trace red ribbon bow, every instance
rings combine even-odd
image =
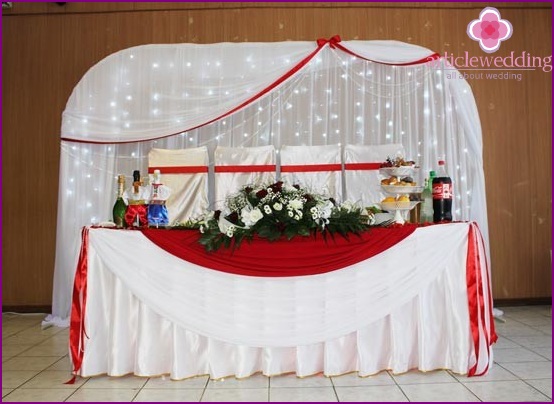
[[[326,44],[329,43],[330,47],[333,49],[335,49],[337,44],[342,41],[339,35],[336,35],[327,40],[323,38],[317,39],[317,43],[318,47],[322,47]]]

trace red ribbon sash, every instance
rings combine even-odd
[[[73,363],[73,371],[74,375],[72,379],[64,384],[74,384],[77,373],[81,367],[84,355],[84,339],[86,335],[85,327],[84,323],[87,298],[87,281],[88,259],[88,246],[89,230],[87,227],[83,227],[81,235],[81,246],[75,278],[72,299],[72,308],[71,312],[69,337],[71,358]]]
[[[312,165],[281,165],[281,172],[315,172],[338,171],[342,171],[341,164],[316,164]]]
[[[381,163],[345,163],[345,170],[377,170],[381,167]]]
[[[276,172],[276,165],[267,164],[269,165],[220,165],[214,167],[214,173],[239,173],[262,172]]]
[[[487,357],[487,361],[490,357],[490,347],[497,339],[494,326],[494,319],[492,313],[492,296],[488,273],[488,264],[486,264],[488,295],[488,305],[489,313],[485,312],[485,301],[482,274],[481,275],[482,262],[479,250],[479,241],[483,246],[483,239],[476,224],[471,223],[469,227],[468,238],[468,248],[466,268],[466,278],[471,332],[476,360],[475,364],[468,369],[468,377],[484,375],[488,370],[488,363],[483,371],[477,374],[477,367],[479,363],[480,349],[481,342],[480,337],[482,331],[484,335]],[[484,318],[488,314],[490,327],[489,329]]]
[[[155,170],[160,170],[160,174],[184,174],[205,173],[209,172],[207,166],[171,166],[169,167],[148,167],[148,174],[153,174]]]

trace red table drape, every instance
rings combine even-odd
[[[207,253],[202,245],[198,243],[200,235],[197,231],[180,231],[160,229],[143,229],[143,234],[160,248],[184,260],[207,268],[240,275],[267,277],[275,277],[298,276],[319,274],[337,270],[367,259],[388,249],[413,233],[418,226],[412,225],[405,225],[400,227],[384,228],[373,228],[358,235],[350,234],[347,240],[338,234],[325,240],[319,234],[315,237],[295,237],[292,243],[286,240],[271,242],[266,239],[258,238],[252,244],[244,240],[239,248],[234,250],[222,248],[215,252]]]

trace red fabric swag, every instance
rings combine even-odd
[[[319,234],[315,237],[296,237],[290,241],[285,240],[272,242],[258,237],[253,243],[243,242],[238,249],[233,250],[222,248],[216,252],[208,253],[198,242],[200,235],[197,231],[154,229],[143,229],[142,233],[155,244],[166,251],[182,259],[201,266],[224,272],[248,276],[269,277],[284,277],[320,274],[340,269],[367,259],[384,251],[393,246],[414,232],[417,226],[407,225],[401,227],[387,228],[374,228],[358,236],[351,234],[347,240],[336,234],[333,239],[329,235],[325,241]]]

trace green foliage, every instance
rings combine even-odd
[[[215,251],[221,248],[238,248],[245,239],[249,241],[255,236],[273,241],[285,238],[289,240],[298,236],[305,237],[319,233],[324,236],[338,234],[346,238],[351,234],[358,234],[369,227],[367,214],[362,208],[346,202],[338,206],[334,200],[315,193],[311,193],[297,185],[291,187],[279,182],[261,186],[250,185],[242,188],[238,193],[227,198],[225,213],[220,211],[208,212],[197,224],[202,234],[199,241],[207,251]]]

